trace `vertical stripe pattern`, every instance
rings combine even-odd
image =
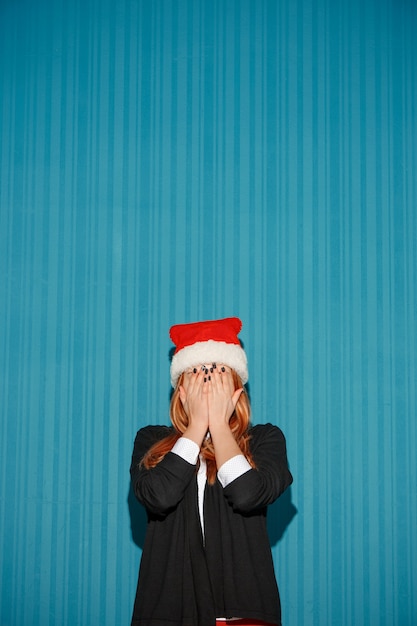
[[[314,0],[302,1],[252,0],[120,0],[28,1],[2,2],[0,19],[0,620],[2,626],[129,624],[146,518],[130,492],[128,471],[135,430],[148,423],[168,423],[170,324],[239,314],[245,324],[241,335],[249,358],[253,422],[276,422],[286,434],[294,485],[270,511],[268,523],[286,625],[411,626],[417,622],[416,580],[417,544],[416,320],[417,178],[417,9],[412,0]]]

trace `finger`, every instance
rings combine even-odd
[[[238,388],[234,393],[232,397],[232,403],[234,408],[235,408],[240,397],[243,391],[243,388]]]
[[[225,371],[222,375],[222,379],[223,387],[229,392],[230,392],[231,397],[234,392],[235,391],[233,378],[231,369],[227,367],[226,366]]]
[[[212,393],[212,375],[210,371],[210,370],[205,369],[203,373],[202,394],[206,397],[211,391]]]
[[[187,395],[183,386],[181,385],[180,384],[179,390],[179,394],[181,402],[184,405],[186,401]]]
[[[186,381],[187,385],[191,380],[193,375],[192,373],[192,369],[190,368],[184,371],[184,373],[183,380]]]
[[[197,372],[195,376],[197,380],[202,380],[205,374],[205,370],[203,367],[199,366],[198,365],[195,369],[197,370]]]
[[[219,370],[215,368],[211,374],[211,379],[212,387],[214,391],[218,391],[222,389],[222,377]]]
[[[197,374],[194,374],[193,370],[188,370],[190,371],[185,372],[183,383],[179,388],[180,394],[180,398],[183,405],[196,393],[196,378]]]
[[[201,395],[204,390],[204,384],[205,372],[200,368],[195,376],[194,387],[195,393]]]

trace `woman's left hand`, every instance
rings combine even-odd
[[[235,389],[233,378],[230,368],[223,366],[218,366],[210,372],[210,378],[206,381],[208,396],[209,430],[219,426],[228,426],[231,417],[234,411],[239,398],[244,388]]]

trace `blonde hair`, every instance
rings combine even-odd
[[[187,429],[189,421],[180,398],[179,388],[182,383],[184,374],[179,378],[171,399],[170,410],[170,418],[175,431],[153,445],[144,456],[141,463],[147,470],[156,466],[172,448],[175,443]],[[235,390],[243,387],[243,391],[238,400],[234,411],[229,421],[229,426],[240,449],[251,465],[255,467],[249,447],[250,436],[248,432],[250,421],[250,404],[248,396],[240,378],[233,369],[232,374]],[[207,464],[207,479],[209,484],[214,484],[217,476],[217,469],[213,444],[210,436],[203,440],[200,452]]]

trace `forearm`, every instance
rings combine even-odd
[[[174,508],[182,498],[185,490],[195,474],[195,466],[176,454],[169,452],[156,466],[150,469],[145,469],[143,466],[132,475],[132,482],[135,494],[139,500],[150,512],[161,515],[164,515]]]
[[[255,469],[247,472],[227,484],[224,490],[224,495],[235,511],[249,512],[272,503],[292,482],[292,476],[289,470],[284,435],[280,429],[270,424],[254,426],[250,431],[251,441],[251,451]]]
[[[242,453],[242,452],[238,445],[228,424],[224,423],[225,424],[210,424],[210,433],[213,444],[215,454],[216,464],[218,469],[225,463],[232,458]]]
[[[182,435],[187,438],[191,440],[195,443],[201,448],[202,443],[207,433],[207,424],[201,422],[197,422],[193,421],[189,425]]]

